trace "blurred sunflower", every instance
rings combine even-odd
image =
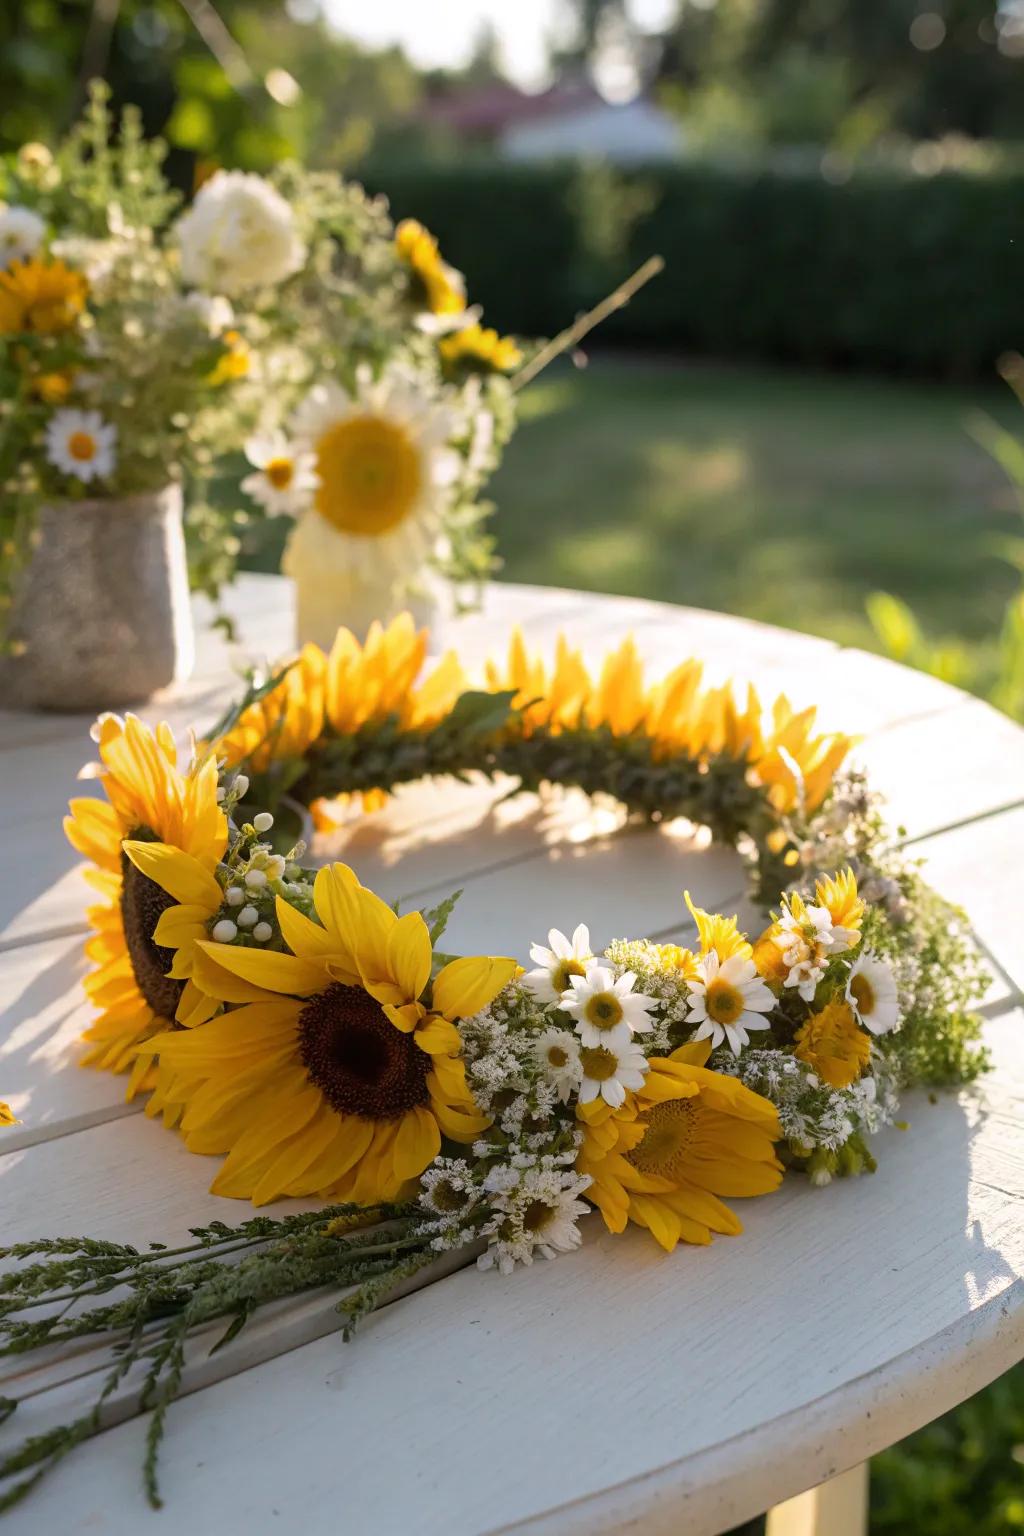
[[[598,1206],[609,1230],[621,1233],[629,1220],[647,1228],[669,1252],[681,1241],[709,1244],[712,1233],[738,1234],[742,1224],[719,1196],[753,1196],[769,1192],[781,1184],[783,1170],[771,1144],[782,1135],[775,1106],[730,1077],[705,1069],[710,1042],[684,1045],[668,1058],[651,1058],[643,1086],[615,1110],[600,1100],[578,1107],[585,1137],[576,1165],[579,1172],[593,1179],[586,1198]]]
[[[83,275],[70,269],[60,260],[31,259],[13,262],[8,270],[0,271],[0,334],[36,333],[42,335],[53,335],[72,329],[83,312],[88,294],[88,283]]]
[[[424,917],[414,911],[400,918],[341,863],[320,870],[314,886],[315,923],[279,899],[276,911],[290,954],[203,941],[196,943],[193,975],[202,990],[235,1007],[197,1029],[162,1034],[154,1044],[160,1055],[161,1093],[185,1106],[180,1128],[191,1151],[228,1154],[211,1192],[263,1204],[284,1196],[323,1195],[364,1205],[399,1198],[437,1155],[443,1136],[468,1144],[486,1127],[467,1085],[456,1021],[485,1007],[517,971],[514,960],[482,957],[450,961],[431,981],[434,956]]]
[[[400,260],[410,271],[414,300],[433,316],[459,316],[466,308],[465,284],[461,274],[445,263],[441,257],[437,240],[424,226],[414,219],[405,219],[397,226],[395,234],[395,251]]]
[[[84,949],[93,967],[83,986],[100,1013],[83,1037],[90,1044],[82,1063],[115,1071],[131,1070],[127,1097],[153,1085],[152,1053],[136,1049],[172,1023],[188,984],[168,975],[175,951],[156,941],[155,933],[162,915],[176,901],[132,862],[124,847],[125,841],[164,843],[188,856],[211,884],[227,843],[227,822],[217,800],[217,764],[213,757],[182,772],[170,727],[161,723],[154,732],[133,716],[104,715],[94,728],[101,761],[98,775],[107,799],[77,798],[71,801],[63,829],[72,845],[92,862],[84,874],[103,899],[87,913],[94,931]]]

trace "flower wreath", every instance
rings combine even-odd
[[[178,1388],[190,1332],[219,1316],[236,1332],[257,1304],[323,1285],[342,1287],[345,1330],[445,1250],[466,1249],[502,1272],[577,1248],[580,1219],[593,1204],[613,1233],[638,1223],[667,1250],[742,1230],[728,1199],[768,1194],[792,1167],[818,1184],[876,1167],[867,1140],[895,1117],[903,1086],[968,1080],[985,1065],[973,1005],[985,982],[962,915],[931,891],[886,827],[862,774],[844,768],[852,739],[815,732],[814,713],[702,686],[700,663],[688,661],[650,688],[631,640],[607,658],[596,680],[563,639],[550,672],[514,635],[505,667],[488,666],[483,687],[472,689],[454,653],[423,677],[427,638],[406,615],[359,643],[343,629],[328,655],[310,645],[287,668],[257,680],[182,766],[169,728],[106,715],[94,727],[106,800],[74,799],[65,826],[103,900],[90,913],[86,990],[100,1013],[85,1035],[87,1064],[128,1073],[128,1086],[197,1153],[224,1155],[212,1191],[262,1204],[289,1196],[320,1203],[310,1213],[195,1229],[196,1244],[169,1254],[61,1238],[14,1246],[10,1255],[47,1257],[4,1281],[0,1318],[4,1350],[20,1350],[93,1331],[119,1331],[122,1350],[92,1415],[0,1462],[0,1475],[28,1472],[0,1500],[3,1509],[100,1421],[99,1404],[140,1357],[151,1362],[144,1405],[156,1408],[145,1476],[152,1500],[163,1410]],[[742,852],[755,902],[771,908],[755,941],[685,897],[697,931],[693,947],[622,938],[595,955],[584,923],[532,946],[530,971],[509,957],[449,957],[437,949],[453,904],[399,914],[339,863],[308,870],[287,826],[298,805],[330,827],[345,796],[375,804],[400,782],[472,772],[607,793],[649,819],[685,817]],[[126,1286],[123,1304],[25,1322],[23,1312],[69,1289],[82,1298]]]

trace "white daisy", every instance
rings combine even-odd
[[[585,1046],[599,1046],[612,1035],[627,1032],[627,1036],[652,1031],[654,1026],[649,1011],[657,1006],[656,998],[632,991],[637,979],[632,972],[626,971],[617,976],[611,968],[593,959],[587,963],[584,975],[570,974],[568,989],[561,994],[560,1007],[577,1021],[577,1031]]]
[[[353,617],[365,604],[365,594],[399,596],[422,583],[424,569],[439,540],[445,511],[462,462],[448,445],[458,422],[448,403],[396,368],[376,380],[361,368],[352,395],[334,381],[314,387],[292,421],[295,444],[314,453],[319,483],[310,509],[298,519],[284,554],[283,571],[298,582],[302,603],[298,623],[304,637],[330,644],[340,623],[358,629]]]
[[[15,261],[24,261],[32,257],[39,249],[45,236],[45,222],[33,211],[21,205],[0,205],[0,269],[6,269]]]
[[[579,1102],[586,1103],[602,1098],[611,1108],[618,1108],[624,1102],[627,1090],[639,1090],[649,1067],[641,1047],[630,1036],[624,1027],[603,1037],[599,1045],[583,1045],[580,1051],[582,1078]]]
[[[854,930],[834,924],[830,913],[824,906],[804,905],[800,916],[788,907],[783,911],[773,942],[781,951],[783,960],[790,969],[783,985],[796,988],[804,1001],[812,1002],[818,984],[823,977],[829,959],[844,952],[859,941],[859,934]]]
[[[49,462],[62,471],[86,483],[98,478],[107,478],[115,469],[117,429],[104,421],[99,412],[94,410],[63,409],[55,413],[46,429],[46,454]]]
[[[773,994],[760,977],[752,960],[735,954],[722,963],[716,950],[710,950],[697,965],[703,980],[690,982],[690,1006],[686,1021],[700,1026],[692,1037],[696,1040],[710,1039],[714,1049],[727,1040],[734,1056],[749,1043],[748,1031],[768,1029],[768,1021],[759,1016],[770,1011],[775,1001]]]
[[[585,976],[587,962],[593,958],[588,927],[580,923],[569,940],[559,929],[549,930],[547,947],[537,944],[531,945],[530,956],[538,968],[523,975],[522,982],[540,1003],[546,1006],[557,1003],[569,986],[571,975]]]
[[[281,432],[251,437],[245,444],[245,455],[256,471],[242,480],[242,490],[272,515],[296,515],[309,506],[318,484],[314,456],[309,450],[293,447]]]
[[[494,1215],[482,1230],[490,1240],[487,1251],[477,1259],[479,1269],[497,1268],[501,1274],[511,1274],[517,1262],[529,1266],[537,1255],[549,1260],[578,1248],[582,1240],[577,1222],[590,1208],[578,1197],[591,1183],[588,1177],[548,1167],[531,1167],[520,1170],[503,1169],[500,1181],[485,1185],[492,1194]]]
[[[861,1024],[873,1034],[878,1035],[898,1029],[901,1019],[897,985],[891,967],[880,957],[868,950],[860,954],[851,967],[846,988],[846,997]]]
[[[177,223],[177,237],[181,253],[181,271],[184,282],[208,292],[234,297],[247,290],[279,283],[303,267],[307,249],[299,234],[294,209],[264,178],[247,172],[220,170],[201,186],[191,207]]]
[[[554,1090],[560,1102],[566,1104],[573,1092],[579,1088],[582,1072],[579,1053],[579,1042],[576,1036],[566,1030],[554,1026],[543,1031],[537,1038],[533,1047],[535,1058],[544,1079]]]

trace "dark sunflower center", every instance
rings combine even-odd
[[[416,1044],[411,1033],[403,1033],[389,1021],[380,1005],[361,988],[336,982],[307,1001],[299,1018],[299,1051],[309,1078],[337,1112],[355,1114],[374,1120],[393,1120],[430,1100],[426,1081],[431,1058]]]
[[[163,1019],[173,1022],[184,983],[166,976],[174,958],[174,950],[155,944],[152,936],[162,912],[178,904],[175,899],[142,873],[122,853],[122,879],[121,912],[126,945],[137,985],[147,1004]]]

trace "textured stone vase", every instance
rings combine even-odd
[[[48,504],[40,508],[37,525],[38,539],[16,590],[12,628],[20,652],[4,665],[5,692],[10,701],[22,707],[70,711],[93,711],[143,702],[161,688],[188,677],[194,663],[194,634],[187,575],[180,486],[170,485],[162,490],[121,499],[100,499]]]

